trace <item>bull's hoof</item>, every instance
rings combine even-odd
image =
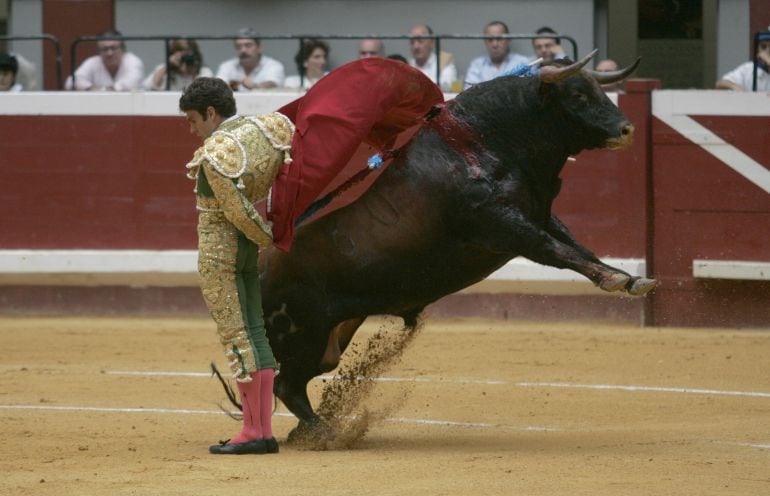
[[[298,425],[290,431],[287,437],[287,443],[308,449],[319,450],[326,450],[329,442],[333,440],[335,436],[331,426],[319,419],[313,422],[300,421]]]
[[[599,284],[600,289],[610,292],[618,291],[623,289],[630,280],[630,276],[620,273],[616,273],[608,277],[603,279]]]
[[[657,280],[647,278],[639,277],[633,279],[629,284],[627,288],[628,294],[636,296],[640,296],[645,294],[654,288],[657,284]]]

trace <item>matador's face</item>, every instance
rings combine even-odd
[[[187,120],[190,126],[190,133],[196,135],[205,140],[207,138],[215,131],[223,119],[216,112],[212,107],[208,107],[207,111],[205,116],[200,114],[197,110],[189,110],[185,111]]]

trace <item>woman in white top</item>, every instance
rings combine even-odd
[[[202,56],[195,40],[189,39],[176,39],[169,42],[169,57],[168,66],[170,70],[170,82],[167,89],[167,64],[163,63],[157,66],[153,71],[143,82],[143,88],[147,90],[166,90],[181,91],[197,77],[213,77],[213,72],[207,67],[203,66]]]
[[[299,74],[300,75],[290,76],[285,79],[284,86],[288,88],[300,88],[300,81],[302,78],[302,83],[301,87],[306,90],[313,86],[313,84],[329,72],[325,70],[330,49],[328,44],[322,40],[312,39],[304,40],[302,47],[295,56],[295,60]]]

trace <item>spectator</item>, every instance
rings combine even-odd
[[[384,44],[380,39],[370,38],[360,40],[358,50],[359,58],[364,58],[377,56],[384,57]]]
[[[750,61],[742,64],[724,75],[715,85],[717,89],[726,89],[738,91],[753,91],[753,82],[754,62]],[[757,73],[757,91],[762,91],[766,92],[770,91],[770,34],[760,34],[756,55]]]
[[[0,92],[18,92],[22,91],[22,85],[16,82],[16,76],[18,72],[18,61],[14,55],[6,53],[0,53]]]
[[[37,90],[36,68],[35,64],[28,60],[20,54],[11,54],[16,58],[18,65],[18,70],[16,76],[16,82],[21,85],[22,91],[32,91]]]
[[[508,71],[521,64],[526,64],[529,60],[526,56],[510,52],[510,39],[497,37],[495,38],[486,38],[484,42],[488,55],[475,58],[471,63],[466,74],[464,88],[466,89],[475,84],[490,80]],[[484,34],[488,36],[497,36],[509,34],[509,29],[503,21],[491,21],[484,27]]]
[[[168,42],[169,63],[159,64],[143,82],[144,89],[157,91],[169,89],[175,91],[181,91],[197,77],[212,77],[213,73],[210,68],[204,66],[202,55],[196,41],[191,39],[175,39]],[[167,77],[167,66],[170,71],[170,78]]]
[[[435,83],[436,83],[445,91],[450,91],[453,83],[457,78],[457,72],[454,62],[454,57],[451,53],[443,52],[440,53],[438,63],[435,51],[435,39],[427,37],[433,34],[432,29],[425,24],[418,24],[410,29],[410,48],[412,56],[409,60],[410,65],[417,68]],[[439,81],[436,81],[437,71],[437,62],[440,72]]]
[[[288,88],[299,88],[308,89],[314,85],[319,79],[329,73],[325,70],[330,49],[328,44],[321,40],[313,39],[303,40],[303,45],[295,56],[295,61],[299,75],[287,77],[285,81],[284,86]]]
[[[532,60],[539,58],[542,58],[544,63],[550,62],[556,59],[561,59],[566,57],[566,56],[560,44],[560,40],[555,31],[549,27],[544,26],[537,30],[535,34],[555,35],[546,37],[532,39],[532,43],[535,54]]]
[[[97,50],[99,54],[88,58],[78,67],[74,74],[74,82],[72,77],[67,79],[66,89],[85,90],[131,91],[139,89],[143,78],[144,68],[143,62],[134,54],[126,51],[125,44],[119,31],[106,31],[100,34],[101,39],[97,43]]]
[[[234,44],[237,53],[237,57],[227,60],[220,65],[217,72],[217,77],[227,82],[234,91],[248,91],[261,88],[273,88],[284,84],[284,67],[279,61],[262,54],[261,42],[256,31],[251,28],[244,28],[239,31]]]
[[[613,72],[619,70],[619,66],[614,60],[610,59],[605,59],[598,62],[595,69],[598,72]],[[601,85],[601,88],[606,92],[616,92],[622,90],[622,82],[617,82],[605,85]]]

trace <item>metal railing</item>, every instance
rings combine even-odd
[[[571,45],[574,60],[578,59],[578,49],[576,41],[571,36],[559,34],[555,35],[533,34],[510,34],[490,36],[486,35],[468,35],[450,34],[438,35],[434,34],[416,37],[408,35],[381,35],[377,34],[359,35],[302,34],[301,34],[291,34],[287,35],[261,35],[257,37],[261,40],[297,40],[301,51],[304,40],[310,39],[333,40],[356,40],[369,39],[392,40],[409,40],[413,38],[434,39],[435,43],[434,51],[438,59],[441,49],[441,40],[468,40],[501,39],[518,40],[544,38],[555,38],[568,41]],[[234,40],[243,38],[242,36],[232,35],[153,35],[149,36],[113,36],[109,37],[97,36],[81,36],[76,38],[70,46],[70,60],[72,61],[70,75],[73,87],[75,87],[76,53],[80,44],[86,42],[94,42],[108,40],[133,41],[164,41],[166,66],[167,74],[170,74],[169,51],[169,41],[177,39],[191,39],[196,41],[207,40]],[[440,64],[436,66],[436,82],[440,81]],[[300,88],[304,83],[304,75],[300,73]],[[170,78],[166,77],[166,89],[169,89]]]
[[[62,71],[61,48],[60,42],[55,36],[48,34],[41,34],[39,35],[22,35],[18,36],[14,35],[6,35],[0,36],[0,41],[42,41],[49,42],[53,45],[55,53],[56,81],[57,85],[57,89],[62,90]]]
[[[755,33],[754,37],[753,50],[753,60],[752,87],[752,91],[756,92],[757,88],[758,66],[760,65],[760,61],[757,55],[758,51],[759,43],[762,41],[770,40],[770,30],[765,32],[759,32]],[[765,40],[760,40],[761,37],[765,38]]]

